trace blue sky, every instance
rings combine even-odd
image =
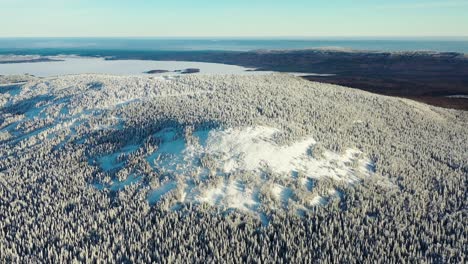
[[[468,0],[395,0],[391,1],[375,0],[330,0],[326,1],[308,0],[183,0],[161,1],[137,0],[0,0],[0,37],[85,37],[106,36],[110,37],[129,36],[148,37],[189,36],[193,37],[212,36],[280,37],[289,36],[303,37],[342,36],[348,37],[369,36],[468,36]]]

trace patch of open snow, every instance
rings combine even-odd
[[[213,188],[211,188],[205,191],[202,196],[199,197],[199,201],[208,203],[212,205],[220,205],[221,201],[224,197],[225,195],[225,191],[226,187],[223,183],[223,185]]]
[[[119,107],[127,105],[132,103],[141,101],[141,99],[139,98],[134,98],[136,99],[131,99],[123,100],[117,103],[116,104],[117,107]]]
[[[293,193],[293,192],[290,188],[282,186],[278,184],[274,184],[273,189],[272,187],[272,192],[275,198],[280,201],[285,206],[287,206],[290,198],[292,197]]]
[[[163,196],[172,190],[173,190],[177,187],[177,183],[175,181],[171,181],[164,184],[158,188],[154,190],[151,191],[148,197],[148,201],[150,204],[154,204],[161,200]]]
[[[210,130],[199,130],[194,132],[193,131],[193,135],[198,139],[199,146],[200,145],[203,147],[205,147],[207,143],[209,136]]]
[[[259,204],[254,191],[239,180],[233,180],[235,181],[225,182],[219,186],[209,189],[202,193],[197,199],[201,202],[205,202],[214,205],[221,206],[227,208],[233,208],[245,211],[255,211]]]
[[[249,171],[259,173],[267,168],[274,172],[287,177],[293,173],[299,171],[312,178],[331,177],[337,180],[355,181],[354,170],[347,165],[359,151],[355,150],[348,150],[343,155],[331,152],[324,152],[324,159],[315,159],[308,154],[308,149],[317,142],[312,138],[306,138],[288,145],[278,145],[274,139],[275,134],[281,132],[277,129],[268,127],[249,127],[241,129],[213,130],[209,132],[194,133],[195,136],[200,135],[207,137],[199,140],[205,143],[197,147],[187,146],[183,138],[175,138],[174,132],[167,130],[158,135],[163,141],[157,151],[147,158],[153,166],[175,172],[175,167],[179,166],[178,173],[193,171],[194,166],[200,166],[192,161],[208,156],[213,158],[218,169],[225,174]]]
[[[270,221],[265,213],[261,212],[259,212],[259,218],[263,226],[268,226]]]
[[[0,84],[0,93],[7,93],[11,96],[13,97],[18,96],[21,90],[21,84],[15,83],[17,84]]]
[[[27,119],[33,119],[37,117],[41,118],[45,118],[44,109],[46,108],[45,104],[44,106],[37,107],[33,107],[31,108],[26,112],[24,114]]]
[[[112,183],[108,185],[100,183],[93,184],[93,186],[99,190],[101,190],[108,189],[112,191],[117,191],[122,189],[129,185],[135,184],[139,182],[141,179],[141,177],[137,177],[134,175],[132,175],[123,181],[118,181],[116,180],[112,182]]]
[[[276,129],[267,127],[257,127],[244,130],[232,130],[220,131],[216,133],[208,139],[206,153],[215,154],[221,157],[221,161],[224,165],[223,169],[225,173],[231,173],[237,170],[258,171],[264,168],[265,164],[274,171],[280,173],[286,173],[291,171],[302,164],[297,164],[297,160],[302,158],[303,155],[306,154],[307,148],[316,143],[312,138],[297,142],[289,146],[280,146],[274,143],[273,138],[274,134],[280,131]]]
[[[351,169],[351,163],[356,160],[360,152],[356,150],[347,150],[342,154],[325,151],[321,159],[317,159],[310,155],[309,151],[317,142],[312,138],[305,138],[287,145],[282,145],[276,142],[275,135],[281,132],[276,128],[258,126],[257,127],[237,128],[223,130],[219,129],[196,131],[192,134],[196,139],[189,142],[181,135],[177,134],[174,129],[165,129],[153,135],[161,140],[159,147],[156,151],[147,157],[148,162],[157,170],[184,177],[187,187],[182,188],[182,195],[181,202],[207,203],[214,206],[252,212],[260,214],[261,201],[258,194],[260,186],[256,183],[245,183],[236,175],[252,174],[256,176],[258,181],[265,183],[262,177],[266,170],[275,173],[283,178],[294,178],[309,192],[313,190],[317,179],[326,178],[353,183],[358,180],[355,172],[360,172],[364,175],[371,175],[369,168],[370,161],[366,159],[358,160],[358,166]],[[280,202],[283,208],[287,208],[292,201],[300,212],[307,210],[306,206],[296,203],[293,189],[274,183],[271,192],[273,198]],[[197,186],[191,179],[197,178],[201,179],[208,177],[207,169],[216,172],[214,177],[220,177],[215,183],[204,187]],[[331,189],[327,196],[323,197],[318,195],[308,202],[307,206],[320,205],[327,204],[328,197],[341,196],[335,189]],[[201,161],[208,157],[211,161],[208,166],[215,166],[208,169]],[[158,196],[167,189],[163,188],[154,195]],[[299,172],[307,177],[297,178]],[[171,189],[176,187],[170,184]]]
[[[178,172],[180,165],[183,165],[184,161],[184,152],[186,148],[185,141],[182,139],[176,139],[178,140],[165,141],[160,145],[156,151],[147,157],[148,162],[154,167],[158,167],[160,169],[174,173]],[[168,132],[161,138],[170,138],[173,134],[173,132]]]
[[[312,189],[313,189],[315,185],[315,181],[311,178],[302,178],[300,183],[304,186],[305,186],[308,191],[312,191]]]
[[[97,160],[100,165],[101,168],[105,171],[109,171],[118,168],[122,167],[124,164],[124,162],[119,162],[118,159],[119,155],[124,154],[128,155],[129,154],[136,151],[139,147],[138,145],[128,145],[124,147],[119,151],[106,155],[99,157]]]
[[[322,205],[326,204],[326,199],[323,197],[319,195],[315,196],[309,203],[309,205],[313,206]]]

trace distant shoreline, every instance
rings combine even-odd
[[[468,110],[468,100],[464,97],[453,97],[453,95],[468,96],[468,55],[455,52],[432,52],[426,51],[396,52],[341,50],[321,48],[319,49],[263,50],[249,51],[133,51],[111,50],[85,50],[68,54],[89,57],[101,57],[107,60],[143,60],[203,62],[235,65],[262,71],[314,73],[303,77],[309,80],[346,86],[385,95],[407,98],[442,107]],[[67,54],[64,50],[41,50],[37,54],[43,56],[50,56]]]
[[[329,48],[350,50],[391,52],[414,51],[453,52],[468,54],[468,36],[436,37],[408,37],[394,36],[368,37],[364,36],[358,37],[344,37],[340,36],[316,37],[287,36],[279,37],[210,37],[205,37],[67,37],[50,37],[0,38],[0,54],[6,51],[27,52],[35,50],[66,50],[70,52],[75,51],[97,50],[142,51],[140,52],[153,51],[234,51],[275,50],[325,49]]]
[[[61,61],[63,61],[64,60],[52,59],[46,57],[42,57],[44,58],[33,59],[29,59],[13,60],[7,60],[9,59],[4,60],[0,60],[0,64],[11,64],[28,63],[46,62]]]

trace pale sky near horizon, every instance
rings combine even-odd
[[[230,1],[216,0],[183,0],[165,1],[129,0],[0,0],[0,37],[100,37],[147,36],[162,37],[187,36],[196,37],[208,36],[225,37],[233,36],[258,37],[305,36],[303,37],[336,36],[352,37],[365,36],[468,36],[468,0],[396,0],[392,1],[376,0],[341,0],[327,1],[305,0],[234,0]]]

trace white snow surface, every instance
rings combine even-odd
[[[186,143],[184,139],[175,137],[175,133],[170,130],[165,130],[155,135],[163,141],[158,150],[148,156],[148,160],[155,169],[174,174],[183,178],[188,175],[195,178],[200,178],[216,175],[220,179],[216,185],[205,188],[192,188],[184,196],[183,202],[203,202],[224,208],[235,208],[240,210],[256,212],[262,201],[258,198],[258,194],[263,184],[270,181],[263,178],[266,172],[273,173],[285,179],[291,178],[294,174],[299,172],[306,176],[301,182],[306,190],[314,187],[308,187],[310,179],[330,178],[352,184],[356,183],[360,179],[355,175],[358,171],[366,177],[373,173],[367,168],[371,162],[367,159],[358,160],[358,168],[351,168],[350,165],[360,152],[351,148],[342,154],[326,151],[321,159],[316,159],[307,152],[317,143],[311,136],[286,145],[278,144],[275,140],[275,135],[282,132],[275,128],[264,126],[220,129],[195,132],[194,137],[200,141],[190,144]],[[277,184],[273,184],[271,190],[274,199],[286,206],[290,203],[294,192],[291,188]],[[326,197],[316,196],[304,205],[314,206],[325,203],[325,198],[338,195],[337,190],[331,189]],[[253,183],[246,183],[242,178],[236,176],[246,174],[255,176]],[[214,165],[208,169],[200,161],[208,156]]]
[[[325,204],[329,197],[339,196],[339,192],[333,188],[328,192],[313,193],[316,181],[328,178],[348,184],[356,184],[361,177],[368,177],[373,174],[370,161],[366,158],[361,158],[357,149],[349,149],[341,153],[326,151],[319,157],[313,156],[313,148],[319,143],[310,135],[288,143],[282,143],[278,140],[283,131],[273,126],[255,126],[223,128],[194,131],[191,135],[183,136],[170,127],[164,129],[152,135],[161,141],[155,151],[143,154],[153,170],[170,175],[166,182],[150,190],[147,198],[151,205],[163,201],[164,197],[177,193],[179,203],[206,203],[217,207],[256,213],[265,222],[262,206],[267,206],[273,209],[293,207],[306,209],[315,206]],[[85,144],[85,138],[79,139],[76,131],[89,129],[91,131],[123,129],[125,121],[122,117],[113,115],[104,115],[107,111],[146,100],[154,100],[159,97],[196,95],[216,92],[216,87],[195,87],[184,80],[155,77],[91,75],[71,75],[29,82],[21,86],[21,90],[10,95],[5,99],[4,108],[22,102],[33,101],[24,114],[14,115],[4,114],[4,123],[0,124],[0,140],[7,140],[9,144],[19,144],[27,146],[33,146],[47,140],[55,140],[55,148],[60,148],[74,140],[79,144]],[[132,142],[110,153],[90,158],[103,173],[112,173],[126,168],[125,157],[135,152],[142,147],[142,142]],[[93,185],[98,189],[109,189],[113,191],[120,191],[128,185],[141,184],[143,175],[135,175],[127,179],[121,179],[112,183],[97,183]],[[296,198],[297,191],[305,193],[305,198],[301,200]],[[163,86],[168,82],[176,82],[176,86]],[[57,135],[67,135],[60,140],[55,139]],[[269,200],[277,201],[273,206]]]
[[[216,63],[193,62],[185,61],[162,61],[140,60],[107,60],[103,58],[68,56],[50,56],[45,58],[55,59],[60,61],[29,62],[19,63],[8,63],[0,64],[0,74],[6,75],[30,74],[40,77],[46,77],[75,74],[88,74],[92,73],[101,74],[128,75],[149,75],[144,73],[151,70],[166,70],[171,72],[156,74],[150,74],[158,76],[179,75],[182,73],[173,71],[191,68],[201,69],[199,74],[243,74],[248,75],[261,74],[265,74],[270,72],[252,71],[247,71],[251,69],[239,66]],[[33,59],[40,59],[40,56],[15,56],[1,57],[0,55],[0,59],[14,61]]]
[[[352,171],[346,163],[352,161],[355,155],[359,154],[358,150],[348,150],[342,155],[331,152],[325,152],[323,159],[316,159],[306,152],[317,143],[312,137],[305,138],[287,145],[280,145],[275,142],[275,134],[282,132],[275,128],[263,126],[241,128],[231,128],[224,130],[213,130],[199,134],[207,133],[208,137],[203,144],[185,146],[183,139],[173,139],[173,131],[167,131],[160,135],[165,140],[156,153],[150,156],[155,164],[166,170],[177,173],[187,173],[199,168],[192,161],[201,159],[207,156],[212,157],[216,162],[216,169],[223,174],[231,174],[245,172],[251,172],[258,173],[267,169],[275,173],[288,176],[295,172],[301,172],[313,178],[329,177],[339,180],[345,180],[351,183],[357,180]],[[367,162],[362,160],[361,167],[365,172]],[[175,163],[182,166],[174,168]]]

